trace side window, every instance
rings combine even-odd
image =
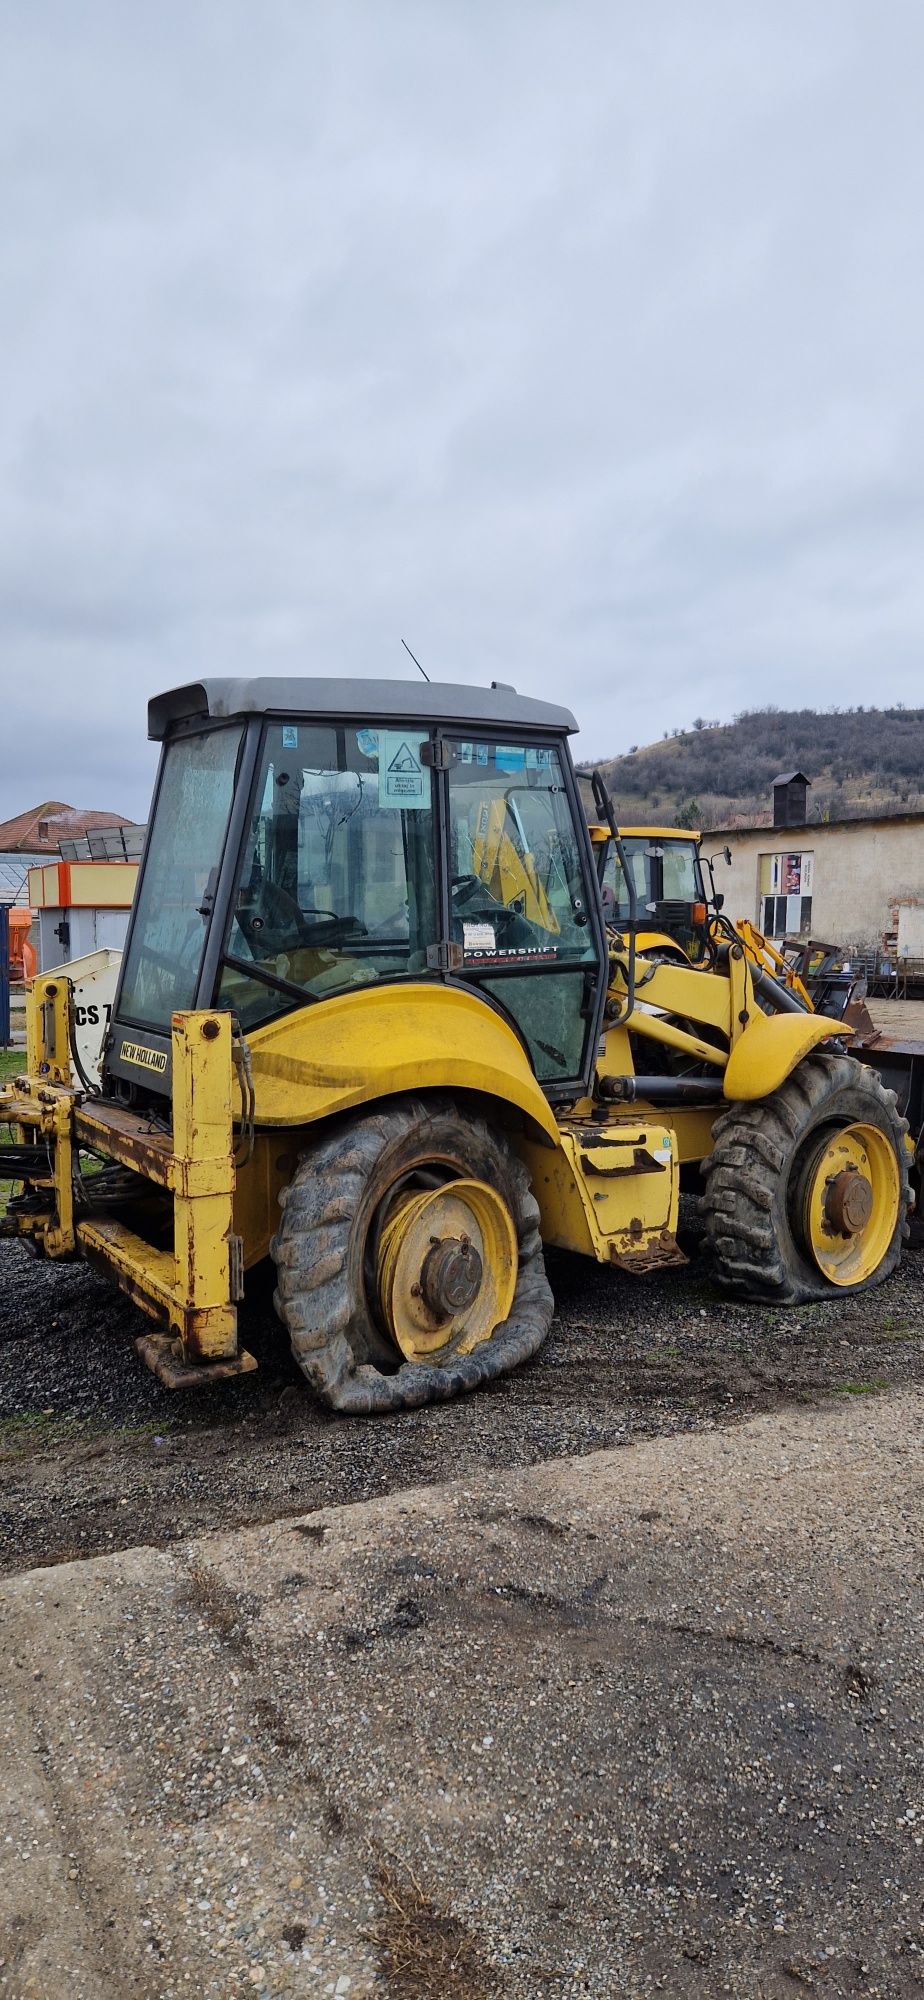
[[[596,951],[588,916],[589,899],[573,820],[557,750],[519,745],[462,742],[457,746],[458,758],[450,770],[451,912],[453,937],[462,945],[464,966],[503,966],[530,959],[557,965],[595,959]]]
[[[266,732],[254,811],[241,866],[219,998],[250,1025],[293,1007],[293,996],[273,989],[267,978],[283,980],[314,999],[376,980],[423,972],[428,947],[436,938],[432,778],[420,755],[427,734],[418,728],[381,730],[354,724],[343,726],[270,725]]]

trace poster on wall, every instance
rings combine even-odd
[[[794,895],[799,893],[801,889],[801,855],[796,852],[783,856],[783,873],[782,892],[786,895]]]

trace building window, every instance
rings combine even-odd
[[[811,927],[814,857],[813,851],[786,851],[759,855],[759,877],[758,922],[765,936],[777,939],[787,936],[807,935]]]

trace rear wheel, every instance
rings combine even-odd
[[[717,1279],[727,1291],[780,1303],[799,1303],[866,1289],[886,1278],[897,1266],[908,1230],[909,1156],[904,1140],[909,1126],[874,1071],[848,1056],[816,1052],[805,1058],[780,1089],[758,1103],[732,1106],[714,1125],[714,1150],[701,1168],[707,1182],[702,1206]]]
[[[402,1100],[373,1113],[343,1121],[303,1155],[292,1181],[281,1196],[282,1221],[271,1246],[277,1269],[276,1305],[304,1373],[323,1402],[335,1410],[357,1413],[403,1409],[449,1398],[511,1369],[538,1349],[550,1328],[554,1301],[544,1273],[538,1211],[525,1169],[502,1136],[449,1101]]]

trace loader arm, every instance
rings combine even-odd
[[[619,1023],[635,1036],[721,1074],[722,1094],[727,1100],[751,1100],[767,1096],[786,1080],[803,1056],[825,1040],[853,1033],[844,1023],[782,1002],[783,1011],[763,1012],[756,989],[764,996],[769,992],[767,971],[741,940],[728,948],[720,965],[712,970],[638,957],[635,967],[635,996],[631,1014]],[[628,961],[617,949],[611,963],[611,990],[614,1010],[623,1007],[627,991]]]

